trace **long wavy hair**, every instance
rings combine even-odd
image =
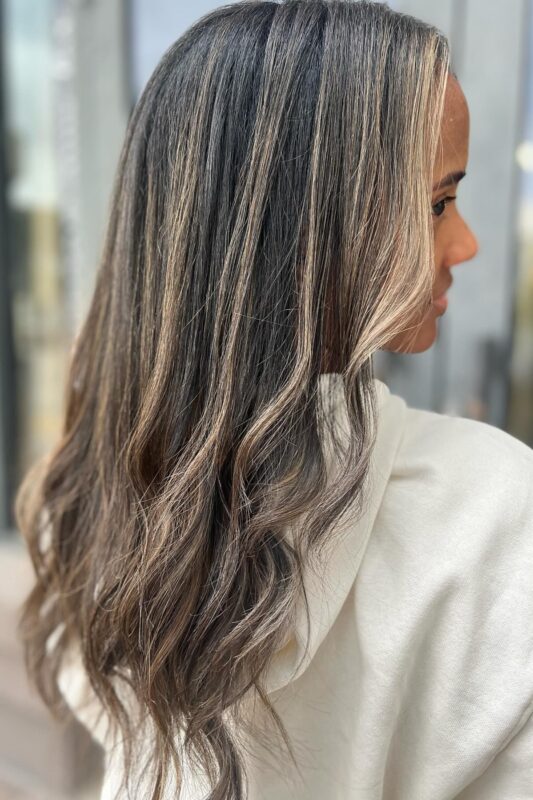
[[[162,799],[169,772],[180,782],[183,752],[209,777],[211,800],[246,797],[246,766],[239,735],[245,696],[259,696],[292,756],[291,743],[262,682],[271,661],[290,635],[296,601],[304,593],[303,572],[340,531],[336,524],[348,506],[355,520],[364,507],[378,408],[371,356],[410,321],[413,335],[431,300],[434,277],[431,177],[438,144],[449,63],[448,41],[437,29],[379,3],[345,0],[248,1],[225,5],[200,18],[164,54],[132,112],[115,179],[107,230],[89,309],[70,357],[61,434],[56,447],[29,470],[15,496],[16,521],[31,556],[37,580],[21,611],[19,628],[30,678],[56,719],[67,713],[57,680],[63,654],[75,643],[91,685],[124,747],[124,782],[143,747],[117,686],[126,682],[154,731],[149,760],[153,779],[147,799]],[[335,443],[336,481],[328,480],[324,431],[336,436],[331,393],[319,392],[326,376],[340,374],[350,434]]]

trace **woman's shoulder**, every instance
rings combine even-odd
[[[404,430],[374,530],[379,559],[391,560],[391,574],[402,575],[402,585],[417,586],[416,604],[427,605],[428,615],[437,618],[436,609],[451,625],[452,618],[469,632],[468,647],[478,640],[479,662],[495,675],[499,672],[492,661],[522,668],[523,689],[531,701],[533,694],[533,511],[533,449],[508,433],[485,422],[407,407],[404,419]],[[507,658],[500,659],[500,645],[504,647]]]
[[[510,434],[488,423],[467,418],[407,407],[405,411],[403,432],[395,457],[383,503],[385,514],[393,515],[399,525],[411,530],[413,546],[422,557],[441,552],[457,571],[465,574],[471,567],[473,580],[481,568],[496,573],[519,568],[524,561],[533,560],[533,449]],[[523,578],[529,580],[529,574],[523,569]],[[529,593],[533,610],[533,589]]]
[[[403,435],[395,458],[395,474],[399,477],[418,477],[422,483],[453,491],[458,499],[463,493],[471,500],[495,492],[496,498],[518,502],[533,501],[533,449],[509,433],[489,423],[460,416],[455,416],[407,406],[405,410]]]
[[[465,773],[480,774],[522,727],[533,711],[533,449],[504,431],[480,421],[407,407],[403,416],[403,431],[392,469],[355,586],[353,609],[366,657],[380,667],[376,674],[387,676],[390,697],[401,697],[402,710],[394,719],[413,720],[412,726],[403,724],[406,770],[424,777],[420,764],[425,763],[430,777],[436,760],[450,769],[450,782],[459,764]],[[409,762],[409,753],[417,753],[417,761]]]
[[[410,583],[419,587],[420,595],[427,591],[428,607],[443,593],[451,592],[449,600],[442,608],[464,603],[461,614],[467,616],[482,608],[486,609],[487,617],[479,620],[479,628],[499,632],[494,622],[499,615],[502,626],[508,617],[517,616],[506,632],[515,637],[513,647],[533,648],[533,449],[507,432],[481,421],[406,406],[403,418],[403,430],[376,521],[373,539],[378,559],[391,563],[394,575],[406,574]],[[533,664],[532,660],[528,667],[533,689]]]

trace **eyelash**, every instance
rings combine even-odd
[[[444,211],[448,203],[456,199],[456,196],[447,196],[442,199],[432,207],[432,214],[436,217],[440,217]],[[434,209],[442,204],[444,204],[443,210],[439,213],[435,213]]]

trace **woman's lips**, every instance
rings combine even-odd
[[[443,294],[433,300],[433,304],[437,309],[443,313],[446,311],[448,304],[448,298],[445,292]]]
[[[453,279],[450,275],[448,281],[440,295],[433,299],[433,304],[441,313],[445,312],[448,305],[448,300],[447,293],[453,283]]]

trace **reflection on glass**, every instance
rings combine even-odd
[[[515,290],[515,315],[513,337],[513,351],[510,374],[510,388],[507,430],[529,445],[533,447],[533,23],[530,23],[529,40],[529,63],[526,75],[527,84],[524,139],[517,149],[516,157],[520,170],[520,205],[518,239],[518,260]]]
[[[56,442],[61,422],[64,376],[69,346],[69,336],[65,322],[64,283],[59,254],[59,228],[56,177],[52,59],[52,20],[53,0],[6,0],[4,5],[6,68],[5,78],[8,179],[7,191],[10,261],[10,288],[13,316],[16,369],[11,389],[16,394],[18,439],[16,476],[18,481],[33,461],[49,449]]]

